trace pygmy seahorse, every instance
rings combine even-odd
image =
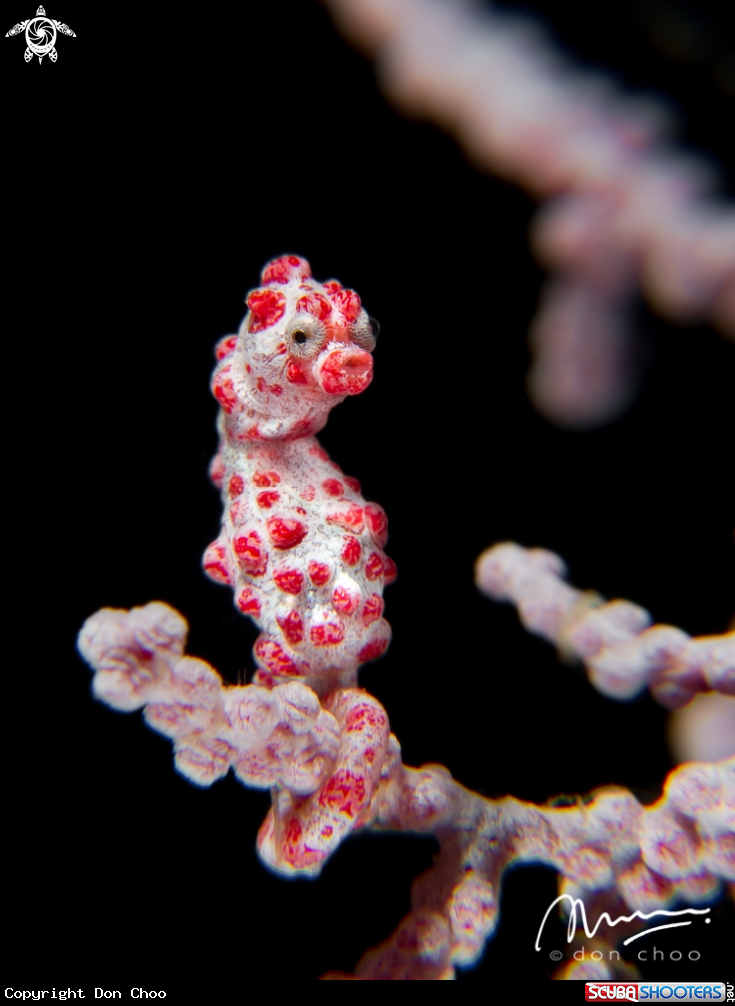
[[[247,294],[248,312],[237,335],[223,338],[216,347],[218,362],[212,378],[212,390],[221,407],[219,418],[220,446],[210,469],[212,480],[221,489],[224,507],[222,532],[204,553],[204,569],[211,578],[234,588],[236,606],[262,629],[253,651],[257,666],[254,682],[268,687],[290,680],[302,680],[319,694],[355,684],[359,664],[379,657],[390,643],[390,627],[383,617],[382,588],[395,578],[395,565],[383,550],[387,537],[387,518],[381,506],[364,501],[358,480],[344,475],[316,439],[334,405],[363,391],[371,383],[377,326],[362,307],[359,296],[336,281],[315,282],[307,261],[292,254],[271,261],[262,271],[260,287]]]

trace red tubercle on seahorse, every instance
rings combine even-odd
[[[229,367],[225,367],[216,374],[212,388],[214,396],[227,414],[232,414],[240,403],[232,380]]]
[[[383,508],[374,503],[369,503],[364,508],[364,514],[367,525],[374,540],[382,548],[387,541],[388,535],[388,519]]]
[[[252,333],[256,333],[272,326],[283,317],[286,307],[286,299],[282,293],[266,289],[253,291],[248,295],[247,304],[250,309],[251,315],[248,331]]]
[[[228,485],[229,497],[234,498],[242,494],[244,487],[244,481],[241,475],[235,474],[231,476]]]
[[[219,451],[213,458],[209,467],[209,478],[216,487],[221,489],[222,487],[225,475],[225,470],[221,452]]]
[[[218,342],[215,348],[215,356],[217,360],[221,360],[232,353],[236,346],[237,336],[235,335],[225,337]]]
[[[335,609],[345,615],[350,615],[354,613],[359,606],[361,598],[359,590],[351,590],[347,587],[343,585],[335,586],[332,596],[332,604]]]
[[[298,595],[304,584],[304,577],[300,570],[291,568],[285,568],[273,572],[273,578],[278,587],[283,591],[292,595]]]
[[[380,637],[369,642],[363,646],[358,655],[359,662],[368,662],[378,658],[383,655],[388,646],[390,641],[388,637]]]
[[[259,618],[261,614],[261,607],[259,598],[255,591],[249,587],[244,587],[237,596],[236,601],[239,610],[244,614]]]
[[[281,482],[281,478],[277,471],[269,470],[271,471],[256,471],[252,476],[252,481],[257,487],[274,486]],[[237,478],[241,476],[233,476]]]
[[[397,567],[394,561],[386,555],[384,557],[384,584],[388,585],[394,582],[397,577]]]
[[[289,383],[297,385],[308,385],[308,379],[299,365],[296,360],[289,360],[287,365],[286,378]]]
[[[341,556],[347,566],[354,567],[360,560],[362,552],[362,548],[357,538],[352,535],[345,535],[343,541],[344,543],[341,552]]]
[[[268,552],[262,547],[262,540],[257,531],[252,530],[234,539],[232,544],[236,558],[245,571],[252,576],[261,576],[266,572],[268,560]]]
[[[299,613],[296,609],[292,609],[287,615],[277,616],[277,621],[285,637],[290,644],[296,645],[302,642],[304,638],[304,626],[303,621]]]
[[[322,483],[322,488],[328,495],[338,497],[342,496],[344,489],[343,485],[337,478],[327,478]]]
[[[203,567],[206,574],[214,581],[230,586],[234,584],[229,561],[230,557],[228,547],[222,540],[218,539],[208,546],[203,557]]]
[[[322,586],[328,582],[332,575],[332,570],[329,564],[311,560],[308,567],[310,579],[315,586]]]
[[[291,549],[302,542],[308,532],[307,526],[299,520],[273,517],[268,519],[267,524],[268,532],[275,548],[282,550]]]
[[[288,284],[295,280],[307,279],[311,277],[311,269],[307,260],[295,255],[284,255],[269,262],[261,272],[261,283],[265,286],[272,284]]]
[[[331,511],[326,518],[327,523],[336,525],[336,526],[355,533],[361,533],[365,523],[363,509],[356,504],[349,504],[349,503]]]
[[[257,380],[256,385],[258,391],[262,393],[272,394],[278,396],[280,396],[283,392],[283,388],[277,384],[268,384],[264,377],[260,376]]]
[[[377,580],[383,575],[384,569],[384,563],[382,558],[377,552],[372,552],[367,559],[365,566],[365,572],[368,580],[373,581]]]
[[[363,623],[367,626],[381,617],[384,607],[384,603],[382,598],[378,593],[373,593],[366,600],[363,608],[362,615]]]
[[[329,318],[332,313],[332,305],[326,297],[318,293],[313,292],[299,298],[296,304],[297,311],[310,314],[323,321]]]
[[[278,503],[281,497],[279,492],[271,490],[258,493],[256,497],[256,504],[262,509],[270,509]]]
[[[312,625],[310,631],[311,642],[318,647],[329,647],[337,645],[343,642],[345,637],[345,632],[344,625],[339,621],[334,619]]]
[[[352,322],[356,321],[360,314],[361,308],[361,301],[359,296],[355,291],[344,289],[339,289],[334,291],[331,295],[332,304],[337,308],[348,322]]]
[[[306,667],[295,660],[286,652],[281,644],[265,635],[261,635],[256,642],[253,651],[257,661],[274,675],[290,677],[301,676]]]

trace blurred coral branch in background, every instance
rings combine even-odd
[[[574,428],[592,427],[615,418],[629,405],[636,390],[639,368],[628,316],[638,287],[657,311],[674,322],[709,321],[725,335],[735,339],[735,207],[713,197],[714,173],[706,161],[674,150],[667,143],[669,111],[657,101],[620,94],[606,77],[578,70],[554,48],[536,23],[449,0],[324,0],[345,35],[375,56],[380,80],[387,96],[408,114],[433,120],[455,136],[474,163],[519,185],[544,202],[532,226],[532,244],[540,261],[552,271],[530,334],[534,360],[528,379],[529,393],[540,412],[557,424]]]
[[[564,582],[565,566],[559,556],[542,549],[525,549],[513,543],[495,545],[481,556],[477,565],[477,583],[482,591],[495,600],[509,600],[516,604],[524,627],[558,645],[561,654],[583,660],[593,686],[609,697],[622,700],[635,698],[648,685],[654,698],[665,707],[672,709],[683,707],[698,693],[716,692],[735,697],[735,632],[693,639],[674,626],[651,625],[652,618],[646,610],[627,601],[617,600],[607,603],[596,593],[577,590]]]

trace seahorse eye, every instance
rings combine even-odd
[[[354,342],[364,350],[371,352],[375,347],[380,328],[379,323],[373,318],[368,316],[363,309],[356,323],[351,326],[351,336]]]
[[[318,353],[323,341],[325,333],[324,325],[317,319],[303,312],[299,313],[291,318],[286,327],[286,336],[292,354],[305,358],[311,358]]]

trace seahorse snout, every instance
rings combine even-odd
[[[331,350],[319,366],[317,373],[318,382],[324,392],[334,395],[356,395],[365,390],[371,382],[373,374],[373,360],[369,352],[353,346],[346,348]]]

